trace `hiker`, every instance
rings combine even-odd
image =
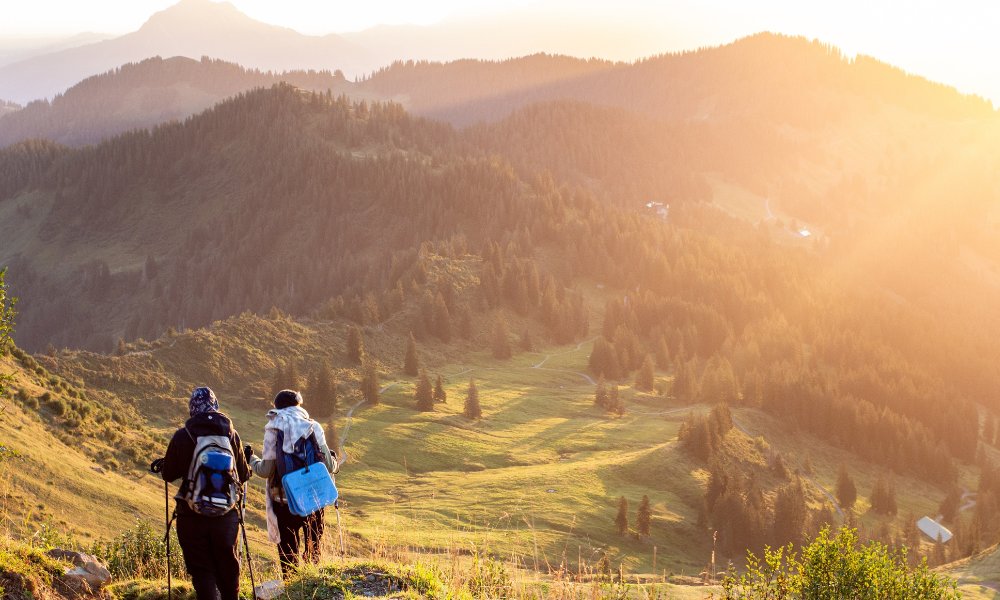
[[[268,480],[266,498],[268,536],[271,542],[277,544],[279,559],[283,577],[287,578],[297,570],[301,553],[306,562],[318,563],[320,556],[320,544],[324,529],[325,512],[322,508],[305,517],[291,513],[280,479],[284,469],[279,467],[279,461],[296,452],[296,443],[300,449],[306,443],[315,443],[317,461],[321,460],[330,474],[335,474],[340,470],[336,455],[329,449],[322,426],[310,418],[306,410],[302,407],[303,399],[299,392],[292,390],[281,390],[273,400],[274,409],[268,411],[264,434],[262,457],[255,456],[250,445],[245,448],[247,459],[253,473]]]
[[[190,419],[172,437],[161,465],[161,476],[166,483],[183,479],[176,498],[177,535],[182,549],[186,569],[190,575],[198,600],[238,600],[240,568],[237,542],[240,523],[238,508],[238,487],[249,479],[250,474],[239,437],[229,418],[219,411],[219,403],[213,391],[207,387],[199,387],[192,392],[189,402]],[[208,466],[217,469],[206,475]]]

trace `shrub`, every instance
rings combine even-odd
[[[155,531],[146,521],[138,520],[132,528],[126,530],[113,540],[106,542],[96,542],[91,549],[91,553],[105,562],[115,579],[157,579],[166,577],[166,546],[162,531]],[[176,530],[171,528],[171,544],[179,560],[172,560],[172,575],[183,576],[182,560],[180,560],[179,544],[176,537]]]
[[[474,558],[469,579],[466,585],[474,598],[508,598],[513,596],[513,588],[511,580],[503,564],[487,556],[485,557],[477,554]]]
[[[723,580],[723,598],[729,600],[748,600],[760,598],[779,600],[791,599],[818,600],[828,598],[851,598],[857,600],[931,600],[959,598],[955,582],[928,569],[925,561],[913,569],[908,566],[906,551],[892,552],[885,545],[875,542],[860,546],[856,530],[844,527],[833,538],[825,527],[813,542],[802,549],[800,557],[793,553],[791,545],[776,550],[766,549],[762,560],[750,553],[745,574],[728,573]]]

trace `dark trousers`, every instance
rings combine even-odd
[[[177,534],[183,553],[185,566],[191,577],[198,600],[238,600],[240,569],[237,544],[239,527],[238,513],[235,509],[222,516],[216,517],[207,517],[199,515],[177,515]]]
[[[279,529],[280,540],[278,546],[278,554],[283,577],[288,577],[296,571],[299,563],[299,555],[301,551],[305,560],[314,564],[319,562],[321,551],[321,540],[324,530],[324,523],[325,511],[321,509],[307,517],[301,517],[290,512],[287,504],[274,501],[273,506]]]

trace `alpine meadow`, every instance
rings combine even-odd
[[[292,17],[320,21],[327,12],[289,4],[273,22],[249,1],[182,0],[174,5],[145,1],[139,29],[106,18],[105,35],[36,39],[0,25],[0,597],[16,600],[236,598],[263,599],[425,598],[586,599],[1000,599],[1000,117],[992,101],[821,39],[759,30],[674,52],[666,27],[660,49],[627,60],[598,46],[583,58],[545,46],[600,30],[625,45],[640,3],[627,2],[617,20],[586,22],[598,12],[550,0],[504,8],[476,1],[441,21],[408,21],[382,1],[373,27],[300,34]],[[298,492],[282,479],[325,460],[335,494],[298,514]],[[208,466],[229,479],[214,491],[217,516],[197,502]],[[226,426],[211,435],[197,428],[205,414]],[[668,1],[662,9],[685,19],[692,7]],[[282,420],[303,413],[305,434]],[[523,39],[504,28],[525,20]],[[11,24],[32,15],[12,7]]]

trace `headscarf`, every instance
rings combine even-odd
[[[192,417],[196,415],[208,412],[218,412],[219,408],[219,403],[213,391],[207,387],[198,387],[192,393],[189,402],[189,410]]]

